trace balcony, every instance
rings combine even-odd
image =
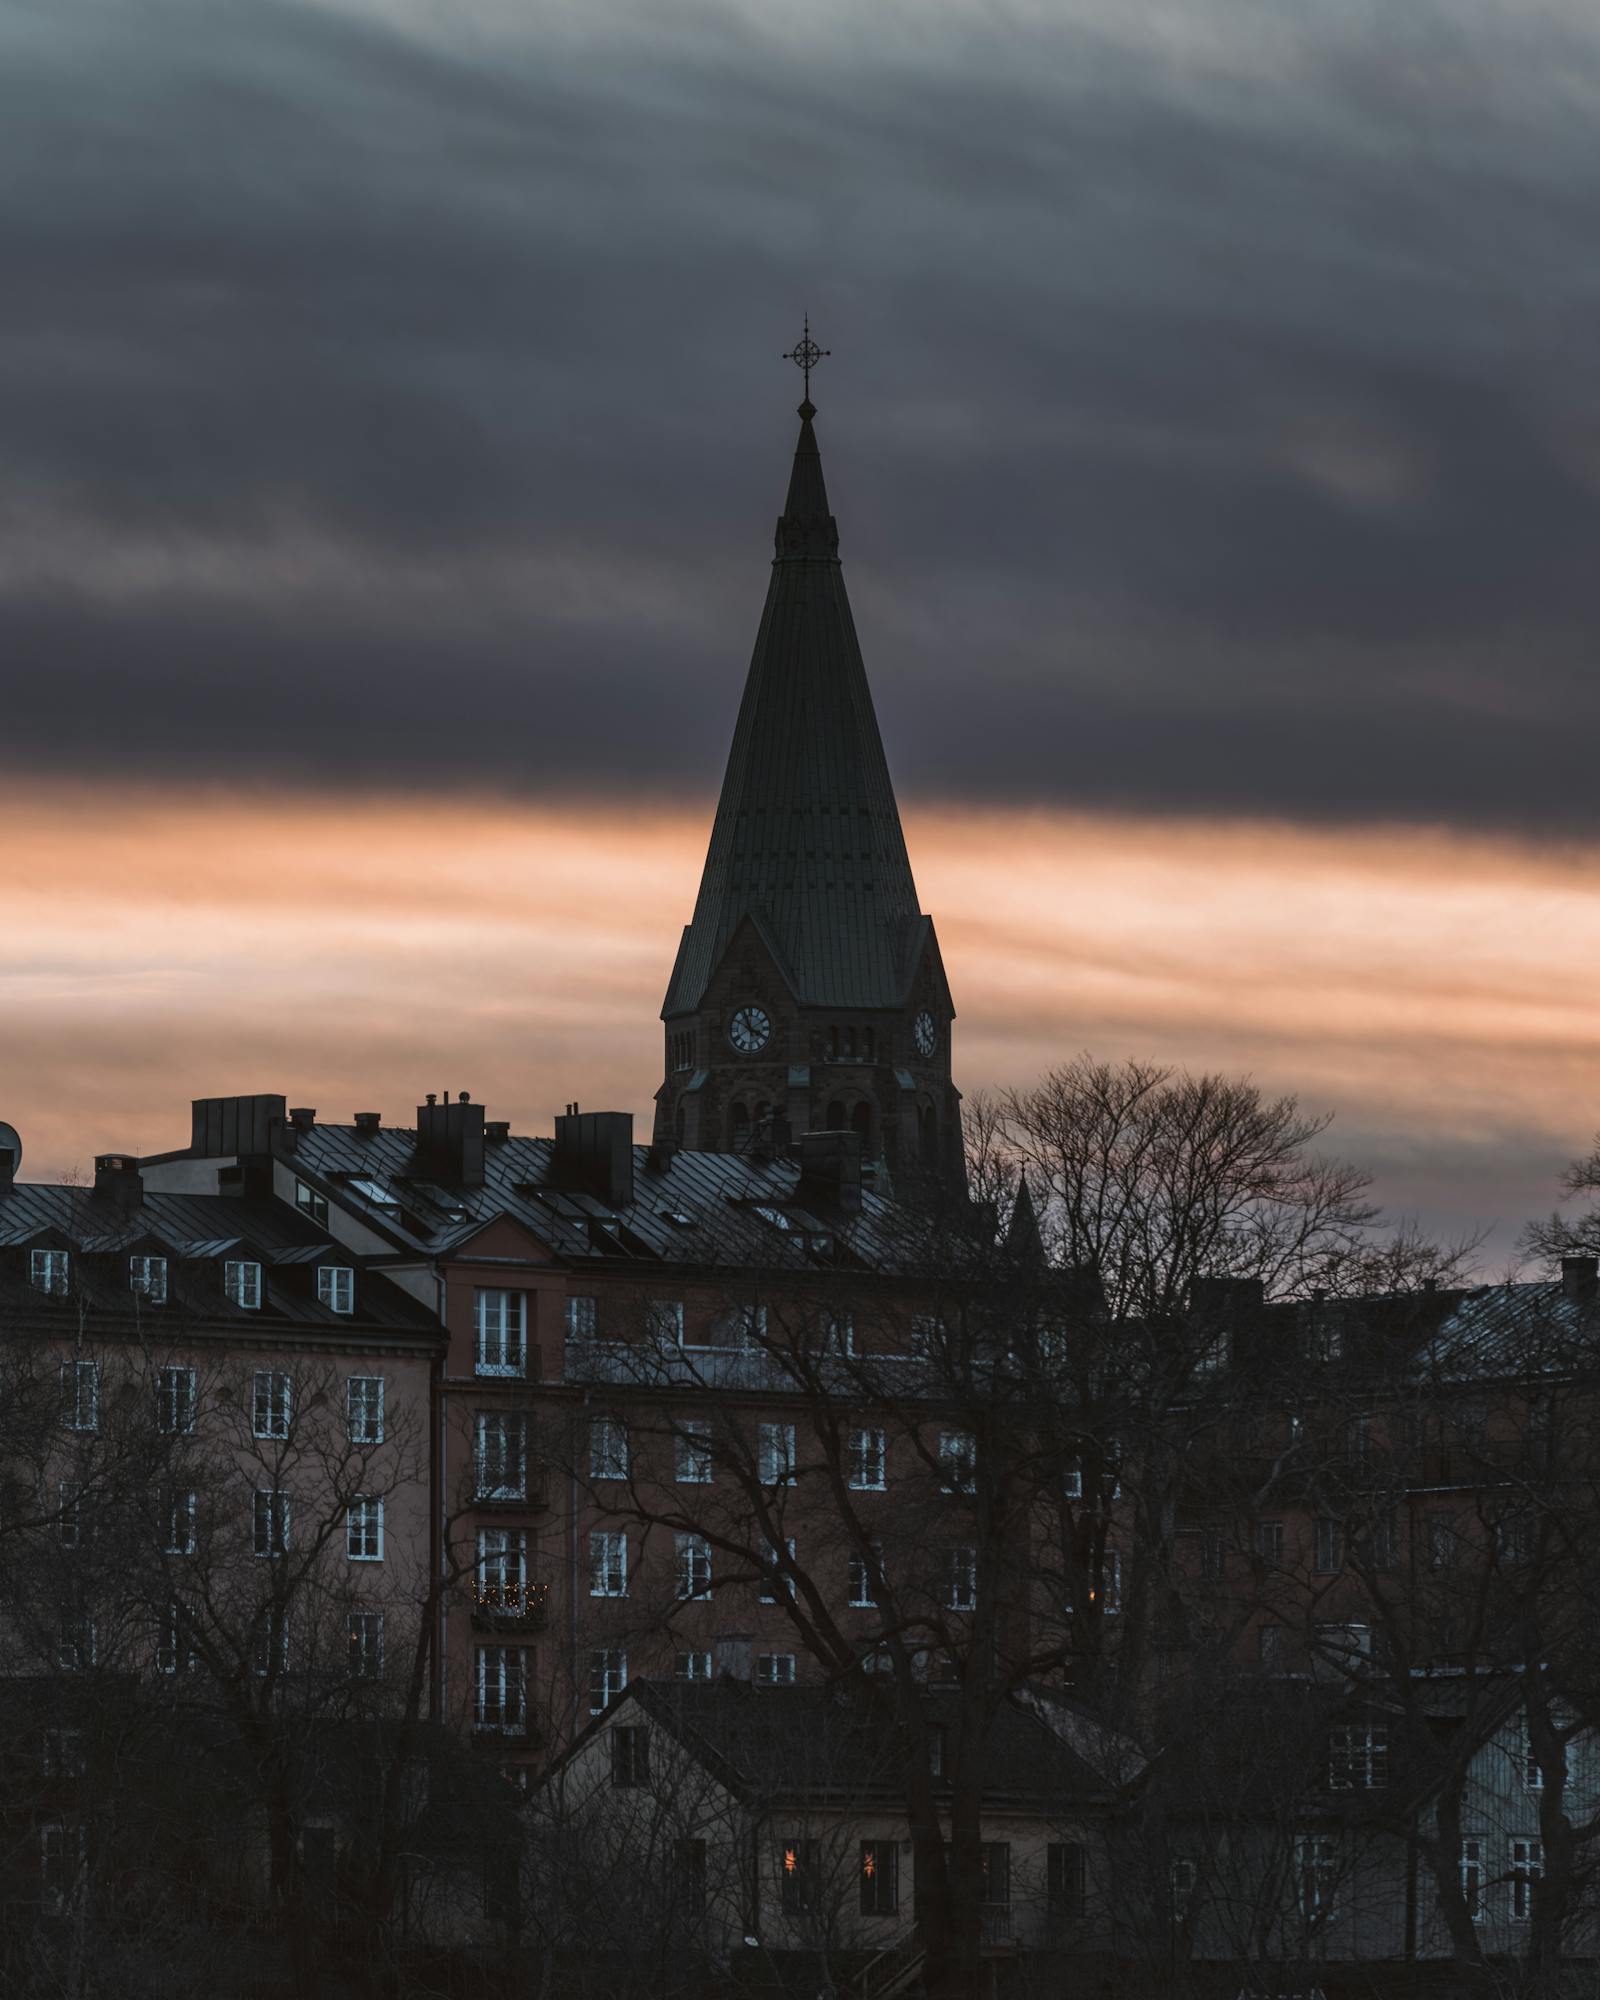
[[[520,1486],[484,1484],[474,1487],[472,1502],[474,1508],[508,1514],[532,1514],[546,1511],[549,1505],[547,1468],[542,1464],[530,1468]]]
[[[547,1625],[549,1585],[543,1583],[509,1584],[473,1584],[471,1621],[474,1629],[509,1634],[521,1631],[543,1631]]]
[[[1017,1941],[1012,1909],[1009,1904],[985,1903],[980,1910],[980,1948],[987,1951],[1001,1951],[1014,1949]]]

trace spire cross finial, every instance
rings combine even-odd
[[[787,352],[781,357],[793,361],[803,369],[805,401],[809,404],[809,374],[820,359],[829,355],[831,351],[819,347],[811,337],[809,331],[809,318],[807,313],[804,319],[803,337],[793,350]]]

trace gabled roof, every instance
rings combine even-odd
[[[744,918],[754,920],[800,1004],[884,1009],[902,1003],[927,935],[842,575],[809,402],[801,404],[801,426],[784,513],[779,519],[771,580],[748,674],[693,918],[684,933],[662,1014],[668,1018],[695,1010]]]

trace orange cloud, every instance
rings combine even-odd
[[[154,1151],[184,1140],[189,1096],[277,1088],[338,1118],[368,1106],[400,1118],[429,1090],[469,1088],[523,1129],[543,1129],[568,1098],[647,1111],[660,1066],[658,1006],[704,852],[710,812],[605,802],[579,808],[506,801],[95,789],[39,785],[12,790],[1,805],[0,1113],[23,1131],[29,1174],[58,1174],[115,1145]],[[1557,1166],[1600,1123],[1599,904],[1591,851],[1384,828],[1350,831],[923,806],[905,814],[923,902],[936,916],[958,1005],[957,1074],[965,1088],[1024,1081],[1082,1047],[1244,1070],[1327,1109],[1386,1162],[1389,1199],[1507,1219],[1550,1200]]]

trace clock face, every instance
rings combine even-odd
[[[740,1007],[733,1016],[729,1031],[729,1038],[734,1048],[741,1053],[753,1054],[764,1048],[771,1038],[772,1026],[769,1015],[761,1007],[752,1004]]]
[[[937,1028],[933,1016],[926,1008],[916,1015],[913,1027],[915,1045],[919,1054],[925,1058],[933,1056],[937,1045]]]

